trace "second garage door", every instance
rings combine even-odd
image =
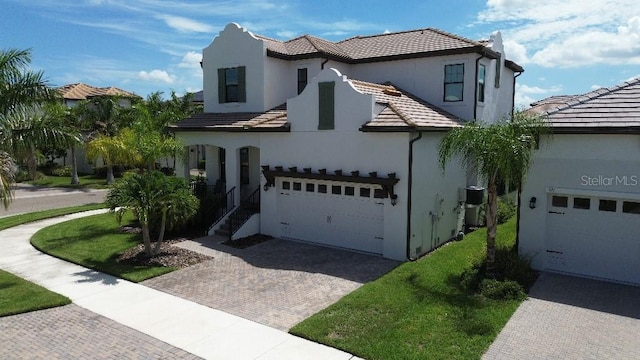
[[[383,250],[384,218],[384,200],[380,191],[373,185],[336,182],[281,178],[277,180],[278,192],[278,207],[281,218],[282,237],[295,239],[378,254],[382,254]]]
[[[565,272],[618,281],[640,284],[640,238],[638,234],[640,229],[640,201],[621,197],[595,196],[591,195],[554,193],[549,195],[549,206],[547,214],[546,245],[546,258],[545,267],[550,270]]]

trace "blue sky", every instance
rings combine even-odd
[[[506,47],[506,57],[525,67],[525,73],[518,78],[516,101],[520,106],[551,95],[584,93],[599,87],[610,87],[640,75],[640,0],[496,0],[400,1],[378,0],[283,0],[186,1],[170,0],[0,0],[0,48],[32,48],[33,69],[42,70],[53,86],[81,82],[96,86],[115,86],[145,96],[154,91],[171,92],[196,91],[202,89],[202,75],[199,65],[201,52],[229,22],[236,22],[255,33],[283,40],[309,33],[335,42],[353,36],[434,27],[475,40],[487,39],[493,31],[501,30]]]

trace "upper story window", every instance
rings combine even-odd
[[[479,64],[477,78],[477,99],[480,103],[485,101],[485,84],[486,70],[485,65]]]
[[[218,91],[219,103],[225,103],[246,102],[246,69],[243,65],[238,67],[228,68],[222,68],[218,69]]]
[[[303,91],[307,84],[307,68],[300,68],[298,69],[297,70],[297,93],[299,94]]]
[[[463,101],[464,75],[464,64],[451,64],[445,65],[444,88],[444,102],[452,102]]]
[[[334,129],[335,109],[334,91],[335,83],[333,82],[318,82],[319,92],[319,117],[318,130],[330,130]]]

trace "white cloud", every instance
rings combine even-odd
[[[504,43],[505,51],[509,59],[517,63],[522,65],[528,63],[529,60],[527,55],[527,51],[525,46],[521,44],[511,40],[505,40]]]
[[[483,23],[501,23],[504,27],[503,32],[506,39],[513,43],[508,46],[507,56],[511,58],[520,57],[526,62],[547,67],[572,67],[604,63],[627,65],[640,64],[640,1],[630,0],[589,1],[579,0],[538,0],[534,2],[526,0],[488,0],[486,10],[478,14],[478,20]],[[512,46],[517,44],[523,47]]]
[[[202,54],[198,53],[194,51],[189,51],[188,53],[183,56],[182,60],[178,65],[178,67],[183,68],[201,69],[200,63],[202,59]]]
[[[294,31],[286,30],[282,30],[276,32],[277,37],[283,39],[291,39],[295,37],[296,37],[297,33]]]
[[[590,89],[592,90],[596,90],[602,88],[602,86],[600,85],[595,84],[591,86]]]
[[[185,33],[213,33],[213,27],[207,24],[196,21],[188,18],[177,16],[163,14],[161,15],[157,15],[156,18],[163,20],[167,25],[180,32]]]
[[[138,78],[147,81],[159,82],[163,82],[168,84],[172,84],[175,80],[175,76],[171,75],[163,70],[154,69],[149,72],[145,71],[140,71],[138,74]]]
[[[530,106],[530,104],[545,97],[556,94],[562,91],[563,87],[559,85],[555,85],[548,88],[543,88],[536,86],[530,86],[523,84],[516,83],[515,93],[514,100],[516,108],[526,108]]]

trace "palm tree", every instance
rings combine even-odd
[[[131,137],[133,136],[130,130],[124,129],[116,136],[109,136],[102,134],[91,140],[87,144],[86,148],[87,152],[87,156],[95,161],[98,157],[102,159],[107,169],[106,183],[110,184],[114,183],[115,179],[113,170],[113,166],[117,164],[135,164],[141,162],[139,155],[131,145],[132,142]]]
[[[520,112],[515,112],[512,118],[499,121],[493,124],[486,124],[473,122],[462,127],[451,130],[441,141],[439,145],[439,159],[442,170],[453,157],[460,157],[463,165],[482,176],[487,183],[488,193],[486,217],[487,233],[487,257],[486,264],[487,275],[491,276],[495,275],[495,241],[497,226],[497,182],[501,180],[513,184],[519,188],[523,183],[531,161],[532,154],[539,141],[541,135],[547,132],[548,128],[543,119]]]
[[[42,72],[34,72],[27,69],[31,61],[31,50],[7,49],[9,50],[0,50],[0,141],[3,149],[0,153],[0,196],[6,209],[12,197],[10,185],[13,181],[16,167],[13,158],[9,155],[9,151],[15,156],[17,151],[21,155],[33,153],[29,158],[34,159],[35,151],[33,147],[35,138],[41,139],[52,133],[35,120],[40,115],[38,106],[44,102],[49,101],[55,98],[55,91],[50,88]],[[35,167],[35,160],[31,164]]]
[[[152,257],[159,253],[166,229],[170,229],[185,223],[196,214],[198,207],[198,199],[191,194],[185,179],[165,175],[158,171],[148,171],[141,174],[137,173],[130,173],[115,183],[107,195],[105,202],[121,222],[123,214],[130,211],[136,216],[142,229],[143,241],[146,255]],[[157,231],[158,236],[155,247],[151,246],[151,231]]]
[[[70,109],[61,102],[55,102],[47,105],[46,112],[52,119],[55,124],[56,128],[62,129],[67,135],[71,135],[65,142],[70,151],[71,163],[71,184],[75,185],[80,183],[78,175],[77,166],[76,147],[82,143],[83,136],[82,131],[84,127],[84,118],[87,111],[87,102],[83,100]]]

